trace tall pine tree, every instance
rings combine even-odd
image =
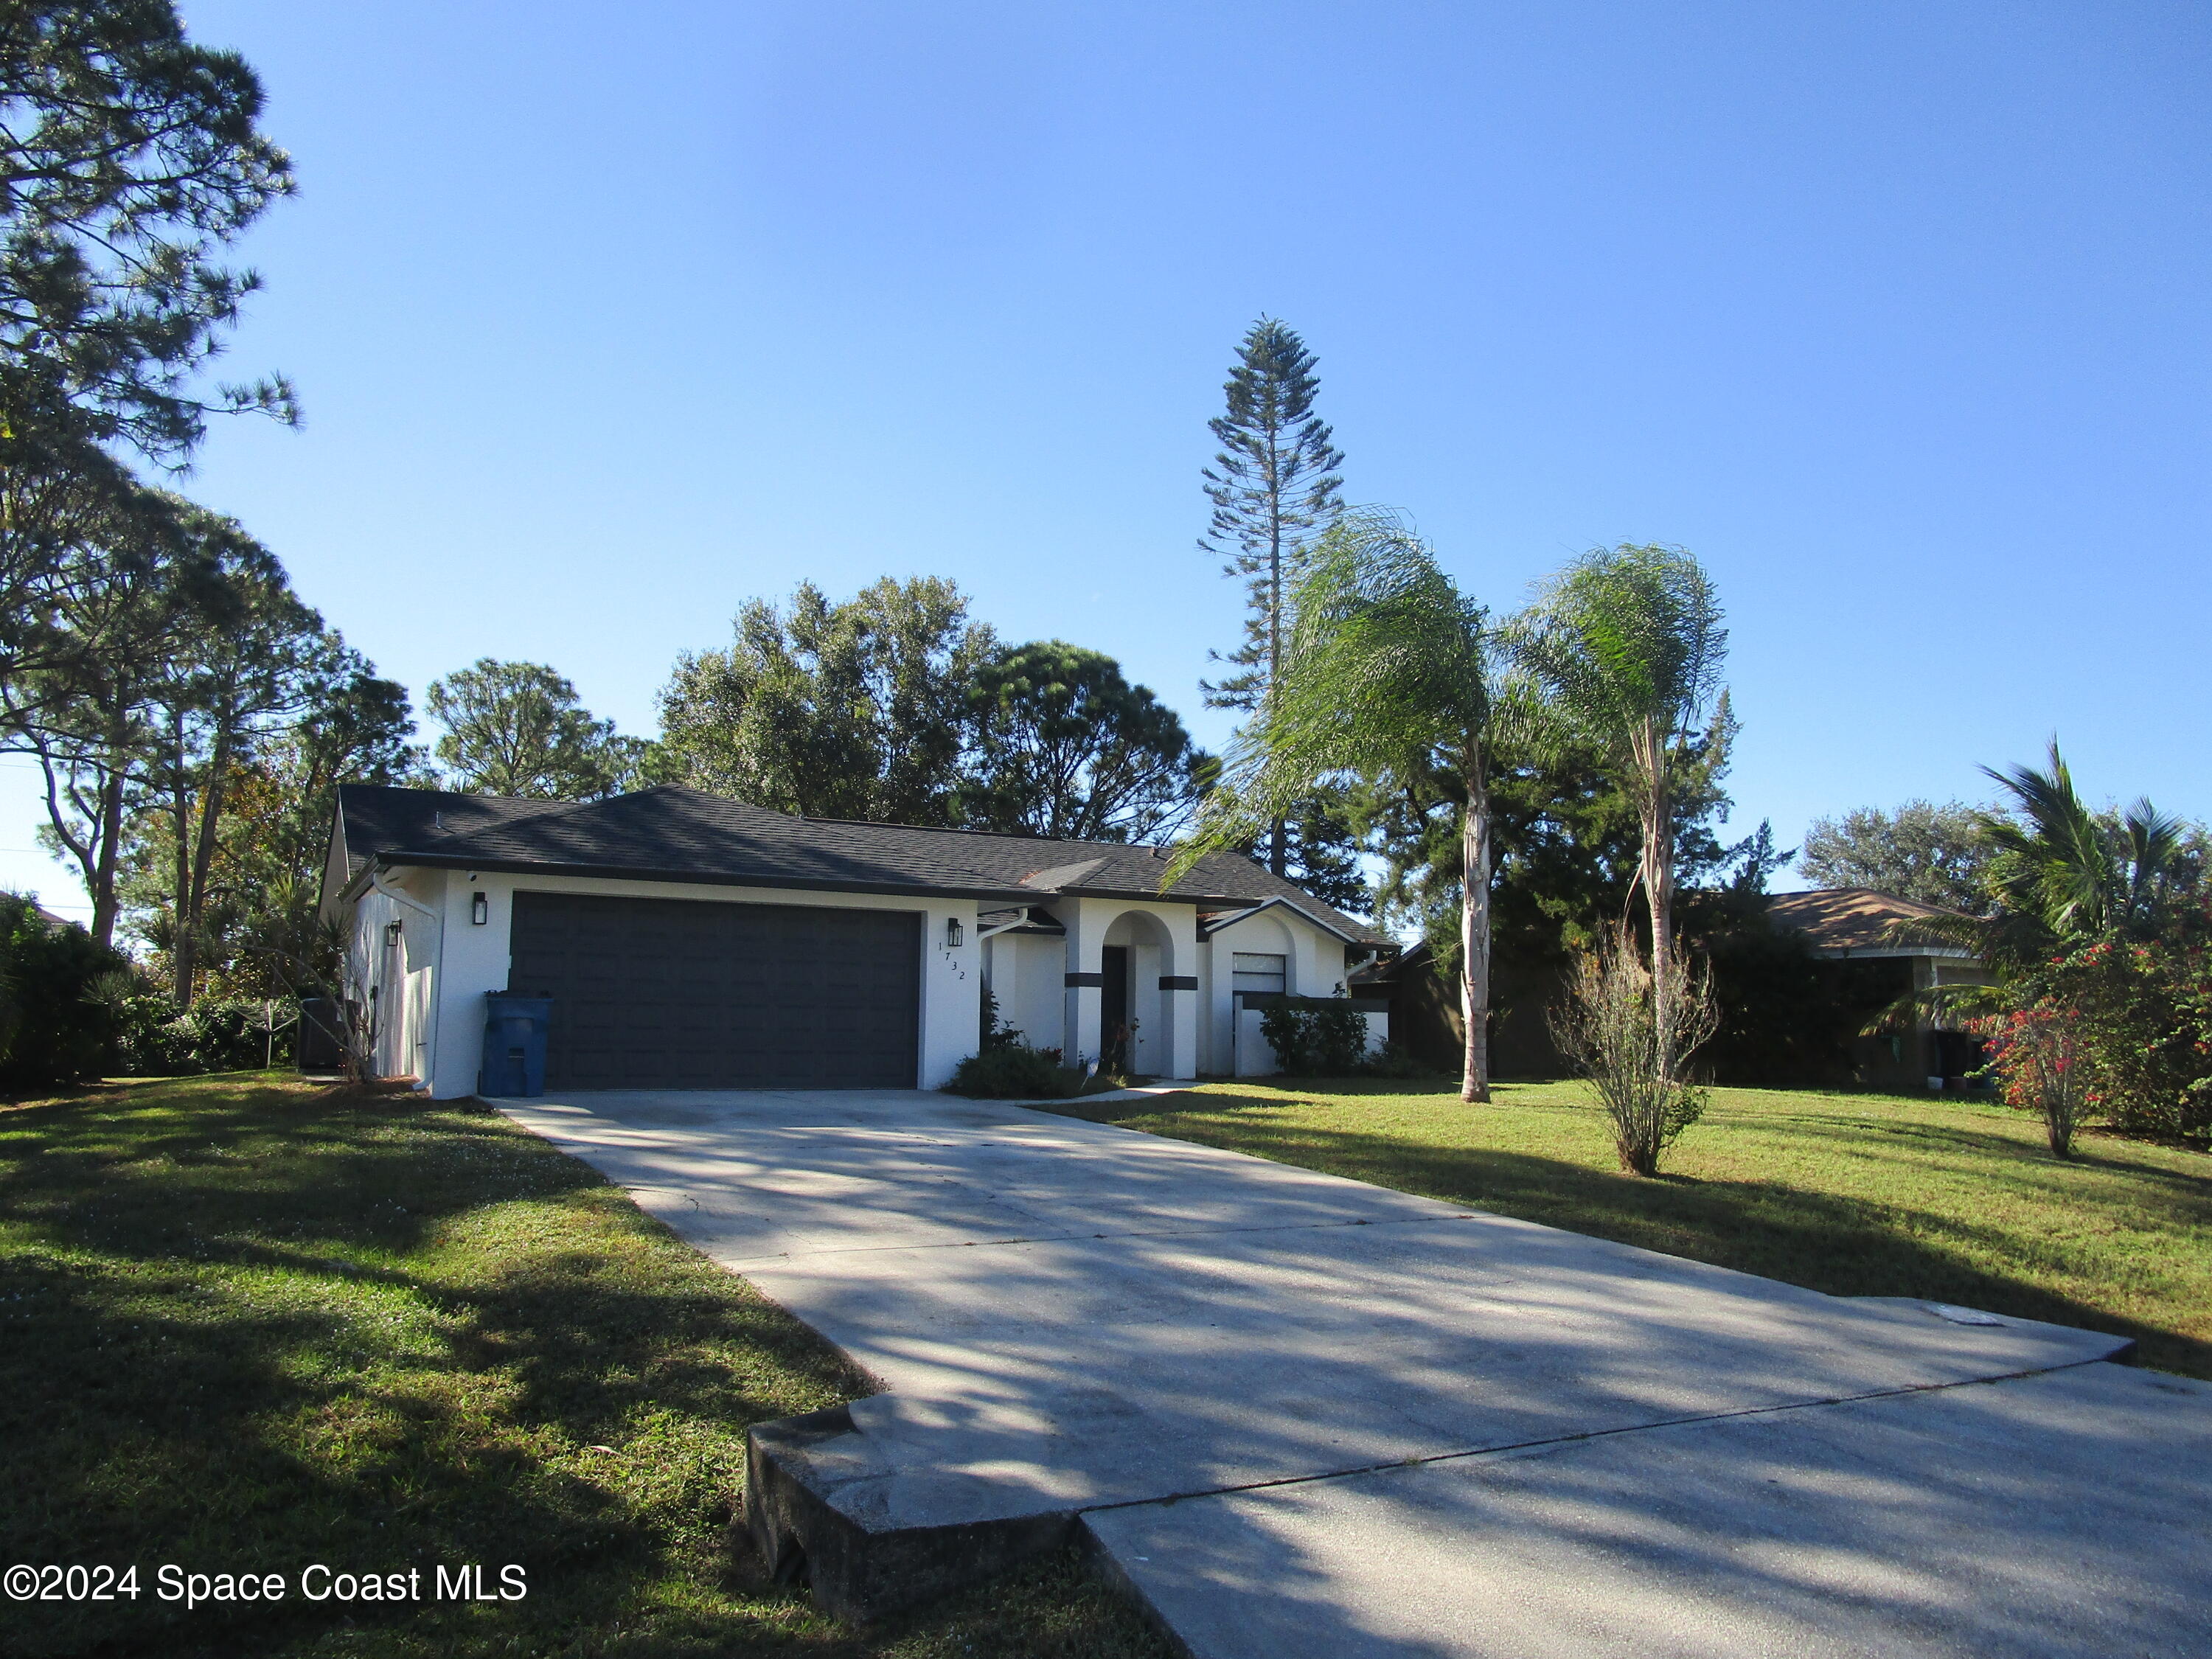
[[[1237,672],[1203,687],[1207,706],[1255,712],[1269,707],[1283,644],[1285,594],[1303,550],[1340,514],[1342,454],[1334,447],[1331,428],[1312,411],[1318,388],[1313,355],[1296,331],[1278,319],[1262,316],[1246,333],[1225,387],[1227,410],[1208,424],[1221,449],[1202,477],[1213,514],[1200,549],[1223,560],[1223,574],[1243,579],[1249,594],[1243,645],[1224,659]],[[1278,875],[1291,874],[1293,830],[1291,821],[1278,817],[1268,828],[1265,846],[1268,867]],[[1346,864],[1342,849],[1315,847],[1318,860]]]

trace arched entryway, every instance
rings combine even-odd
[[[1177,1018],[1190,1019],[1188,993],[1194,985],[1188,965],[1180,962],[1173,933],[1159,918],[1146,910],[1129,910],[1115,917],[1103,936],[1100,971],[1100,1041],[1102,1055],[1109,1066],[1125,1055],[1125,1069],[1133,1075],[1176,1076]]]

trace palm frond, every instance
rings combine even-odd
[[[1728,636],[1714,585],[1694,557],[1684,549],[1626,544],[1581,556],[1539,587],[1531,610],[1511,633],[1516,657],[1524,668],[1550,690],[1559,714],[1600,741],[1616,742],[1619,734],[1655,722],[1672,737],[1686,736],[1717,689]]]
[[[2011,797],[2012,815],[1982,813],[1978,825],[1995,851],[1989,878],[2007,910],[2033,915],[2054,934],[2100,932],[2106,925],[2124,886],[2116,858],[2094,812],[2081,800],[2054,737],[2043,770],[2023,764],[1982,770]]]
[[[2129,907],[2131,913],[2141,914],[2158,902],[2179,859],[2188,829],[2183,821],[2159,811],[2147,798],[2138,798],[2127,811],[2122,824],[2129,851]]]
[[[1273,696],[1224,755],[1220,779],[1168,868],[1170,883],[1205,854],[1246,842],[1257,828],[1289,811],[1319,781],[1335,775],[1388,775],[1411,771],[1441,745],[1464,744],[1483,729],[1490,696],[1486,660],[1486,611],[1460,592],[1418,535],[1395,514],[1371,508],[1346,512],[1310,550],[1290,599],[1290,627]]]
[[[2001,985],[1936,984],[1907,991],[1876,1012],[1860,1030],[1863,1036],[1885,1036],[1916,1030],[1923,1018],[1931,1021],[1965,1020],[1999,1012],[2008,1006],[2006,988]]]

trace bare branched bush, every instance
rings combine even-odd
[[[376,1052],[380,1030],[377,995],[364,983],[366,977],[354,955],[349,951],[341,960],[341,984],[337,1003],[343,1051],[342,1069],[348,1082],[359,1085],[377,1080]]]
[[[1677,952],[1670,951],[1656,1003],[1652,973],[1631,932],[1617,929],[1580,959],[1570,981],[1567,1000],[1551,1014],[1552,1032],[1561,1050],[1594,1085],[1613,1123],[1621,1168],[1645,1176],[1656,1174],[1660,1156],[1703,1112],[1708,1091],[1682,1081],[1683,1064],[1717,1027],[1717,1012],[1709,971],[1696,970]]]

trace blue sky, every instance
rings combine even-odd
[[[1206,648],[1235,644],[1239,595],[1195,550],[1211,416],[1237,337],[1261,312],[1287,319],[1316,349],[1351,497],[1409,513],[1463,585],[1502,610],[1574,551],[1625,538],[1685,544],[1715,572],[1731,615],[1739,831],[1770,816],[1786,846],[1814,816],[1917,796],[1982,795],[1977,765],[2033,758],[2057,732],[2086,789],[2208,817],[2208,531],[2212,12],[2187,4],[299,4],[195,0],[192,33],[245,52],[269,87],[268,131],[295,154],[302,190],[252,234],[246,255],[267,277],[228,364],[296,379],[305,427],[225,422],[185,487],[258,532],[347,637],[412,689],[482,654],[552,662],[597,711],[641,732],[676,653],[719,643],[738,603],[810,579],[840,594],[884,574],[951,575],[1005,635],[1064,637],[1113,653],[1218,744],[1226,727],[1197,704]],[[33,803],[10,763],[0,876],[73,902],[66,876],[29,850]]]

